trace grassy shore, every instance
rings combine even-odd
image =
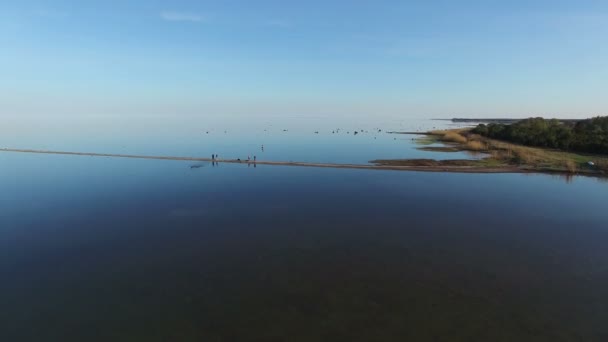
[[[455,129],[453,130],[432,131],[417,139],[421,150],[443,152],[455,152],[466,151],[487,154],[484,158],[476,160],[445,160],[441,161],[427,160],[382,160],[372,161],[380,165],[406,165],[410,166],[417,165],[426,166],[433,164],[439,167],[445,167],[454,166],[484,169],[493,168],[519,169],[523,171],[592,175],[597,176],[608,176],[608,156],[592,155],[587,155],[556,150],[523,146],[487,138],[471,133],[471,129]],[[442,146],[431,146],[441,142]],[[589,162],[595,164],[590,166]]]

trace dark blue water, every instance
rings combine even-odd
[[[608,341],[608,184],[595,179],[521,175],[448,174],[232,165],[213,166],[179,162],[1,153],[0,164],[0,341],[405,341]]]

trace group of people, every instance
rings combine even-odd
[[[219,165],[218,161],[217,163],[218,155],[216,154],[212,154],[212,166],[213,166]]]
[[[219,159],[217,154],[212,154],[212,158],[211,159],[213,163],[214,163],[218,162],[218,158]],[[257,160],[257,156],[254,155],[253,158],[253,159],[254,164]],[[252,157],[248,156],[247,161],[248,163],[251,162],[251,158]],[[241,159],[239,158],[238,157],[237,161],[241,162]]]
[[[257,156],[254,155],[253,160],[254,163],[257,162]],[[248,156],[247,161],[249,163],[251,162],[251,158],[252,157]],[[236,159],[238,160],[236,161],[241,162],[241,159],[239,158]]]
[[[211,159],[214,166],[219,162],[219,159],[218,154],[212,154],[212,158]],[[257,157],[255,154],[253,157],[253,160],[254,166],[257,161]],[[247,163],[251,163],[251,156],[248,156],[247,161]],[[263,153],[264,151],[264,145],[261,145],[261,149]],[[239,158],[236,159],[238,160],[236,161],[241,162],[241,159]]]

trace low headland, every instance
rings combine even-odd
[[[603,177],[608,176],[608,128],[608,117],[575,121],[546,120],[539,118],[521,120],[513,124],[493,123],[489,125],[481,124],[473,128],[468,128],[434,131],[424,133],[416,141],[421,145],[418,149],[431,152],[459,152],[463,151],[485,154],[483,158],[467,160],[376,160],[371,162],[379,165],[406,166],[420,165],[448,169],[456,167],[466,167],[483,172],[488,169],[527,172],[573,174]],[[411,134],[409,131],[401,134]]]

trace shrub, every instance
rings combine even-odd
[[[493,123],[486,126],[482,124],[473,129],[472,133],[479,134],[490,138],[508,141],[523,145],[543,147],[591,153],[601,153],[608,154],[608,117],[598,117],[593,119],[583,120],[575,123],[569,122],[562,122],[558,120],[547,120],[540,118],[532,118],[520,121],[510,125]]]
[[[596,167],[600,170],[607,172],[608,172],[608,160],[599,160],[595,162]]]
[[[505,159],[505,153],[497,150],[491,150],[490,153],[492,158],[498,160],[500,160]]]
[[[477,127],[472,130],[472,134],[473,133],[481,135],[488,135],[488,127],[484,124],[479,124]]]
[[[442,140],[452,142],[461,143],[465,143],[467,142],[467,138],[458,133],[453,132],[449,132],[444,135],[443,134]]]
[[[565,166],[568,172],[572,173],[576,173],[578,171],[578,167],[577,165],[574,161],[570,160],[566,160],[565,162]]]
[[[469,134],[468,136],[467,134],[467,139],[470,141],[485,141],[484,137],[478,134]]]
[[[528,164],[532,164],[537,161],[537,157],[533,152],[532,150],[524,148],[514,148],[513,151],[516,160],[520,163]]]
[[[470,150],[476,151],[480,151],[488,149],[487,148],[487,146],[483,143],[479,141],[468,141],[466,144],[466,148]]]

